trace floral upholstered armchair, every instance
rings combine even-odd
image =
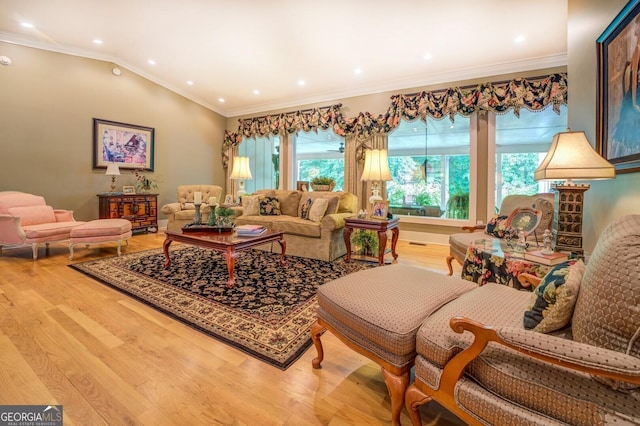
[[[177,202],[172,203],[162,206],[161,212],[166,215],[168,219],[167,230],[173,231],[179,230],[184,226],[193,222],[195,215],[194,192],[200,192],[202,198],[201,215],[203,224],[207,222],[210,209],[209,206],[209,199],[214,196],[221,205],[222,187],[215,185],[182,185],[177,187]]]

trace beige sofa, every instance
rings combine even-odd
[[[222,202],[221,198],[222,190],[221,186],[211,185],[182,185],[177,187],[177,202],[172,203],[162,206],[161,210],[168,218],[167,230],[174,231],[180,230],[183,226],[193,222],[195,216],[194,193],[201,192],[202,196],[201,215],[203,224],[208,221],[209,209],[209,197],[217,197],[218,204]]]
[[[243,207],[238,210],[238,215],[235,219],[236,226],[246,224],[263,225],[270,229],[284,231],[286,244],[286,254],[291,255],[322,260],[331,261],[345,254],[346,250],[343,235],[345,218],[355,216],[357,211],[357,196],[347,192],[306,192],[287,190],[260,190],[250,196],[243,197]],[[327,198],[327,208],[323,216],[316,221],[301,218],[301,207],[309,198],[313,201],[318,198]],[[281,214],[277,215],[261,215],[256,211],[253,203],[257,202],[260,197],[275,197],[278,201]],[[273,250],[279,252],[279,245],[273,245]]]
[[[537,240],[542,244],[541,236],[545,229],[551,229],[554,209],[554,193],[540,193],[533,195],[509,195],[503,199],[498,215],[507,216],[517,208],[523,208],[532,207],[542,212],[542,217],[536,231],[529,236],[529,240]],[[453,274],[452,262],[454,259],[461,265],[463,265],[468,246],[474,241],[481,238],[486,239],[497,238],[484,233],[485,225],[480,225],[475,227],[462,227],[466,232],[451,234],[449,238],[450,254],[446,260],[449,271],[449,276]]]

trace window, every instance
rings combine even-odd
[[[344,187],[344,140],[334,134],[332,130],[321,131],[316,132],[299,132],[294,138],[294,171],[293,175],[297,181],[306,181],[310,182],[314,177],[323,176],[332,178],[336,181],[335,191],[342,191]],[[292,188],[296,187],[295,182],[292,182]]]
[[[470,192],[471,149],[470,136],[471,118],[457,115],[453,124],[449,119],[437,120],[428,117],[426,123],[420,120],[410,122],[403,120],[398,128],[388,136],[388,151],[390,168],[393,180],[387,183],[387,199],[390,203],[391,212],[398,215],[415,216],[442,217],[452,219],[470,219]]]
[[[252,179],[245,181],[245,190],[249,195],[259,189],[274,189],[279,187],[279,136],[271,136],[267,138],[262,138],[250,139],[244,138],[238,149],[240,156],[249,156]]]
[[[556,133],[566,131],[567,125],[567,106],[562,106],[559,115],[549,107],[542,111],[534,112],[521,109],[519,118],[511,112],[503,115],[496,115],[491,112],[490,119],[495,118],[495,144],[490,144],[495,150],[495,166],[494,185],[488,186],[495,189],[492,194],[487,194],[490,200],[496,201],[488,204],[497,210],[505,196],[513,194],[522,194],[531,195],[542,192],[549,192],[550,187],[548,182],[536,182],[533,178],[534,171],[545,157],[550,147],[553,137]],[[491,215],[496,211],[490,211]]]

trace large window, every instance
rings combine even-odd
[[[387,183],[387,199],[390,203],[391,212],[398,215],[440,217],[452,219],[469,219],[471,158],[470,151],[470,118],[457,116],[453,124],[449,119],[439,120],[428,118],[426,123],[420,120],[410,122],[403,120],[398,128],[389,135],[388,142],[389,164],[393,180]]]
[[[250,167],[253,179],[245,181],[245,190],[249,195],[259,189],[275,189],[279,187],[279,136],[271,136],[267,138],[244,139],[238,148],[240,156],[248,156],[250,159]]]
[[[330,130],[324,131],[320,130],[317,132],[299,132],[294,138],[293,148],[294,150],[294,171],[293,175],[297,181],[305,181],[309,182],[315,177],[323,176],[332,178],[336,181],[335,191],[342,191],[344,187],[344,140],[336,135]],[[291,187],[295,188],[295,182],[293,182]]]
[[[521,109],[519,118],[511,112],[503,115],[497,115],[491,114],[491,118],[495,117],[495,166],[494,185],[489,187],[495,188],[494,193],[487,196],[494,199],[494,203],[490,204],[497,210],[505,196],[513,194],[522,194],[531,195],[541,192],[548,192],[550,188],[548,182],[536,182],[533,178],[534,172],[549,150],[553,137],[556,133],[566,131],[567,125],[567,106],[562,106],[559,115],[549,107],[542,111],[532,112]],[[491,141],[491,125],[489,135]]]

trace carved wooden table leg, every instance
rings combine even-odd
[[[351,242],[350,237],[353,231],[353,228],[346,226],[345,227],[343,232],[344,242],[345,240],[346,251],[345,262],[349,262],[351,257]]]
[[[227,284],[227,288],[233,288],[235,285],[234,271],[236,260],[237,254],[231,249],[222,254],[224,255],[228,271],[229,278]]]
[[[381,230],[377,232],[378,234],[379,243],[378,252],[378,261],[379,265],[384,265],[384,257],[386,249],[387,239],[387,237],[386,230]],[[395,256],[397,259],[397,254]]]
[[[392,232],[392,240],[391,245],[392,255],[395,261],[398,257],[396,250],[396,245],[399,238],[399,229],[396,227],[391,230]]]
[[[171,264],[171,260],[169,254],[169,247],[171,244],[173,240],[167,236],[163,244],[163,249],[165,257],[165,260],[164,267],[169,267]]]
[[[282,267],[286,266],[285,256],[286,248],[286,242],[282,237],[278,242],[281,248],[281,254],[280,263]]]

